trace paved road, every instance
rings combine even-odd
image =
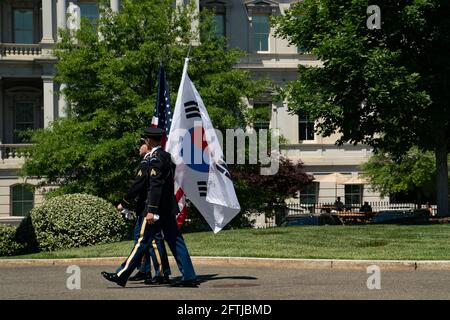
[[[81,290],[67,290],[66,282],[70,274],[66,273],[67,268],[62,266],[0,268],[0,299],[164,299],[215,299],[220,300],[287,299],[450,299],[450,271],[381,271],[381,290],[368,290],[366,281],[370,275],[364,270],[327,270],[291,269],[260,267],[240,267],[196,265],[196,270],[202,283],[199,288],[173,288],[165,286],[150,287],[140,283],[129,283],[127,288],[121,288],[104,280],[100,275],[101,270],[113,271],[114,267],[94,266],[81,266]],[[176,271],[174,277],[180,276]]]

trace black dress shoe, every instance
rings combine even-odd
[[[156,276],[153,278],[147,279],[143,282],[147,285],[152,285],[165,284],[169,284],[171,283],[169,277],[170,276]]]
[[[193,287],[197,288],[198,286],[198,284],[196,280],[182,280],[184,281],[179,281],[171,284],[172,287]]]
[[[139,271],[136,274],[128,279],[130,281],[141,281],[145,280],[152,279],[152,277],[151,273],[146,273]]]
[[[102,272],[101,275],[107,280],[115,283],[122,287],[125,287],[127,281],[125,279],[121,278],[115,273]]]

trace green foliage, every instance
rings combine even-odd
[[[276,20],[279,35],[289,39],[293,43],[304,47],[316,55],[324,64],[320,67],[299,67],[298,80],[291,84],[286,92],[290,99],[292,111],[308,115],[312,119],[320,119],[317,130],[327,136],[339,131],[342,135],[340,142],[359,142],[368,143],[376,147],[382,147],[404,151],[409,149],[413,140],[418,139],[417,132],[413,135],[408,134],[414,129],[429,130],[433,128],[426,123],[431,115],[426,113],[432,110],[431,95],[423,86],[423,75],[416,68],[417,64],[407,56],[410,52],[399,43],[392,43],[407,32],[415,32],[415,28],[408,29],[408,7],[407,2],[403,0],[389,6],[386,2],[376,3],[381,7],[383,23],[380,30],[369,30],[366,25],[367,16],[366,11],[369,2],[365,0],[349,1],[307,0],[296,5],[287,15]]]
[[[386,196],[392,193],[405,192],[412,191],[423,192],[428,195],[434,191],[433,185],[434,185],[436,173],[436,166],[433,152],[426,152],[420,151],[417,147],[413,147],[399,159],[395,159],[387,153],[379,152],[375,154],[362,166],[365,176],[369,178],[372,186],[375,190],[379,191],[382,196]]]
[[[17,242],[15,238],[16,234],[16,227],[10,225],[6,225],[0,224],[0,256],[11,256],[16,255],[22,252],[23,246]]]
[[[85,194],[71,194],[52,198],[32,210],[31,215],[32,224],[36,237],[37,242],[41,251],[49,251],[74,247],[78,247],[113,242],[123,240],[126,235],[126,223],[114,206],[105,200],[97,197]]]
[[[242,257],[314,259],[354,259],[377,260],[448,260],[450,247],[450,224],[443,224],[417,225],[412,226],[394,225],[297,226],[250,230],[228,230],[217,233],[207,232],[190,233],[184,235],[191,256]],[[25,257],[32,259],[51,259],[123,256],[128,255],[133,242],[125,241],[102,245],[51,252],[43,252]]]
[[[56,80],[67,85],[64,93],[71,107],[68,118],[56,120],[49,129],[37,130],[31,140],[36,144],[30,149],[31,155],[23,167],[23,175],[43,177],[43,184],[57,184],[61,187],[55,191],[59,194],[82,192],[97,195],[112,202],[120,200],[135,172],[139,159],[137,149],[138,138],[143,128],[149,125],[154,111],[157,83],[157,73],[160,63],[164,64],[167,73],[171,96],[171,104],[174,106],[185,57],[188,53],[189,43],[195,39],[197,30],[191,30],[194,7],[175,8],[171,0],[122,1],[122,8],[118,14],[104,8],[97,25],[101,37],[83,22],[81,28],[76,34],[76,42],[71,38],[68,31],[60,31],[62,39],[55,52],[58,59]],[[256,97],[266,89],[268,81],[252,81],[248,72],[233,68],[242,56],[241,51],[226,48],[224,39],[212,36],[211,19],[205,14],[202,25],[202,43],[191,48],[189,74],[201,94],[215,127],[219,129],[245,127],[248,121],[242,97]]]
[[[249,108],[247,112],[247,114],[249,118],[253,122],[263,121],[264,122],[270,122],[271,118],[271,109],[269,108],[264,104],[260,106],[254,106],[253,108]]]
[[[305,186],[312,182],[312,176],[305,173],[302,162],[295,163],[284,157],[280,157],[279,168],[278,172],[273,175],[260,175],[260,165],[251,166],[247,165],[236,165],[230,166],[230,171],[233,177],[233,183],[235,187],[238,200],[241,207],[241,211],[224,229],[231,229],[251,227],[255,222],[251,217],[252,214],[259,214],[263,213],[268,217],[276,216],[277,220],[284,218],[285,210],[285,200],[293,196]],[[211,229],[195,207],[191,205],[188,208],[188,223],[183,227],[183,231],[204,231]]]
[[[447,17],[450,13],[450,2],[441,0],[395,1],[386,0],[375,3],[381,8],[381,29],[369,30],[366,24],[368,18],[367,7],[373,3],[366,0],[305,0],[294,5],[285,15],[274,20],[278,35],[316,55],[322,63],[319,67],[299,66],[298,79],[287,87],[284,93],[289,98],[291,111],[318,120],[317,131],[326,136],[336,133],[342,134],[338,143],[365,143],[388,152],[398,158],[416,144],[422,149],[435,151],[438,174],[438,209],[448,215],[448,177],[446,161],[450,139],[448,128],[450,123],[450,93],[448,89],[450,65],[446,52],[450,52],[450,24]]]

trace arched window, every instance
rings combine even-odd
[[[31,185],[23,184],[19,184],[11,187],[11,198],[12,216],[25,216],[29,214],[34,205],[34,193]]]

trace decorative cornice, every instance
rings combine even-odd
[[[247,10],[249,16],[252,16],[254,14],[275,14],[279,12],[280,11],[279,7],[279,3],[271,0],[245,0],[244,4]]]
[[[217,13],[225,13],[228,5],[225,1],[211,0],[206,0],[201,2],[202,7],[212,10]]]

